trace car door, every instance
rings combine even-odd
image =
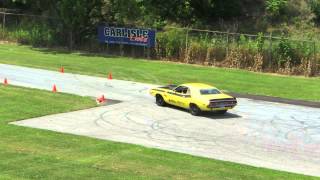
[[[173,105],[178,106],[184,108],[188,108],[189,106],[190,98],[191,100],[190,92],[189,88],[184,86],[178,86],[173,92],[170,97],[170,100]]]
[[[189,105],[191,101],[191,96],[190,89],[188,87],[184,87],[182,91],[179,95],[179,97],[177,101],[178,102],[180,107],[188,109],[189,107]]]
[[[178,92],[182,92],[182,86],[179,86],[177,87],[171,91],[167,93],[167,95],[168,103],[173,105],[178,106],[178,101],[177,103],[179,95]]]

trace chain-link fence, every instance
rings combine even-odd
[[[264,34],[260,33],[256,35],[214,31],[185,28],[168,27],[157,32],[156,47],[151,49],[144,47],[140,47],[127,45],[105,44],[98,44],[97,36],[94,32],[78,39],[73,48],[79,50],[84,50],[105,55],[115,55],[174,61],[184,62],[185,63],[245,69],[253,71],[282,73],[283,74],[303,75],[310,76],[319,75],[319,56],[318,47],[320,44],[314,41],[300,40],[286,38],[284,34],[282,37],[275,37],[270,34]],[[69,41],[74,39],[70,33],[56,31],[56,27],[62,25],[59,20],[48,17],[11,13],[0,12],[1,22],[0,38],[3,40],[8,40],[35,45],[48,46],[62,45],[66,46],[70,45]]]
[[[267,35],[260,33],[256,35],[234,33],[183,28],[168,28],[163,31],[158,33],[156,50],[158,58],[179,61],[187,63],[191,63],[226,67],[246,69],[257,71],[261,71],[282,73],[289,74],[295,74],[316,75],[318,72],[319,61],[317,49],[317,45],[315,41],[298,40],[281,37],[273,37],[271,34]]]
[[[60,33],[56,31],[57,29],[56,27],[60,25],[59,20],[54,18],[43,16],[32,15],[13,12],[0,12],[0,39],[10,41],[16,41],[20,43],[29,44],[40,46],[44,46],[57,45],[65,40],[69,38],[65,33]]]

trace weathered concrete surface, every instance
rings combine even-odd
[[[202,117],[195,117],[183,110],[170,107],[157,107],[154,103],[154,99],[148,95],[148,89],[154,85],[123,81],[69,74],[62,74],[54,72],[4,65],[0,65],[0,78],[7,77],[12,84],[50,90],[53,83],[56,83],[60,91],[81,95],[96,97],[104,93],[108,98],[122,100],[122,103],[86,110],[37,118],[12,123],[18,125],[80,135],[109,140],[136,144],[200,156],[281,170],[311,175],[320,176],[320,109],[307,107],[244,99],[239,99],[239,106],[226,115],[221,116],[213,115],[206,115]]]

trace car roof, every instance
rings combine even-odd
[[[206,88],[217,88],[215,87],[207,84],[201,83],[185,83],[187,84],[183,84],[180,86],[185,86],[191,88],[199,88],[197,89]]]

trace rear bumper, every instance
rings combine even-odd
[[[232,109],[236,106],[228,106],[230,107],[225,107],[215,108],[211,108],[207,107],[203,109],[200,110],[204,111],[208,111],[207,112],[213,111],[228,110]]]
[[[207,107],[208,109],[213,110],[225,110],[234,108],[237,104],[237,102],[236,98],[229,98],[229,99],[213,100],[211,100],[209,105]]]

